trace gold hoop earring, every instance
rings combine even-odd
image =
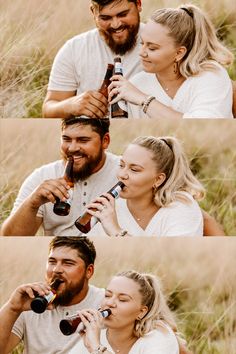
[[[178,73],[178,65],[176,59],[174,62],[174,70],[173,68],[174,74],[176,74]]]

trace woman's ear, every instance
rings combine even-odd
[[[178,48],[176,53],[175,60],[177,62],[181,61],[187,52],[187,48],[184,46],[182,46]]]
[[[160,185],[162,185],[165,180],[166,180],[166,176],[165,173],[160,173],[155,179],[155,181],[153,185],[153,189],[157,189]]]
[[[143,317],[147,314],[148,310],[148,307],[147,306],[143,306],[141,309],[141,310],[138,316],[137,317],[138,322],[139,321],[143,319]]]

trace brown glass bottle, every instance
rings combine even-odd
[[[110,78],[112,77],[113,73],[114,65],[112,64],[108,64],[107,67],[107,69],[104,79],[100,88],[99,91],[101,93],[107,98],[108,98],[108,87],[110,84],[111,83]]]
[[[74,182],[73,171],[73,167],[74,161],[73,156],[69,156],[65,167],[65,170],[63,178],[65,179],[70,188],[68,191],[69,197],[66,201],[61,201],[57,196],[56,198],[56,202],[54,205],[53,210],[55,214],[62,216],[66,216],[69,214],[72,201],[73,193]]]
[[[128,110],[126,101],[122,100],[112,104],[111,107],[111,118],[128,118]],[[122,66],[121,59],[120,57],[116,57],[115,59],[114,57],[114,75],[122,75],[123,77],[123,70]],[[113,98],[115,98],[114,96]]]
[[[56,296],[56,291],[62,281],[59,279],[55,279],[50,285],[51,289],[50,293],[46,295],[42,296],[37,296],[32,300],[31,304],[31,308],[34,312],[39,314],[44,312],[46,309],[49,303],[53,302]]]
[[[77,314],[74,315],[69,317],[65,319],[61,320],[59,325],[61,332],[65,335],[69,335],[73,334],[77,329],[78,333],[79,331],[83,331],[85,327],[84,326],[79,315]],[[111,310],[110,309],[100,310],[102,317],[106,318],[107,317],[111,314]],[[80,322],[82,324],[79,326]]]
[[[92,228],[98,221],[98,219],[87,212],[85,212],[75,221],[75,225],[80,231],[84,233],[88,233]],[[119,196],[120,191],[123,189],[124,185],[124,183],[120,181],[107,192],[110,194],[115,198],[118,198]],[[95,210],[97,209],[92,209]]]

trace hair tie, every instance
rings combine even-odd
[[[171,145],[163,138],[159,139],[161,140],[169,147],[172,152],[173,152]]]
[[[189,10],[183,7],[179,8],[183,10],[192,18],[193,18],[193,13],[189,11]]]

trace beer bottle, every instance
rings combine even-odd
[[[111,118],[128,118],[128,110],[126,101],[122,100],[112,104],[111,107]],[[116,57],[115,59],[114,57],[114,74],[117,75],[122,75],[123,77],[123,70],[122,66],[121,59],[120,57]],[[114,96],[113,98],[115,98]]]
[[[70,188],[68,191],[69,195],[69,198],[65,201],[60,200],[57,196],[56,198],[56,202],[54,205],[53,210],[55,214],[62,216],[66,216],[69,214],[72,201],[73,193],[74,182],[73,171],[73,165],[74,161],[73,156],[69,156],[65,167],[65,170],[63,178],[65,179]]]
[[[104,79],[100,88],[99,91],[101,93],[107,98],[108,98],[108,87],[110,84],[111,83],[110,78],[112,77],[113,73],[114,65],[112,64],[108,64],[107,67],[107,69]]]
[[[51,290],[49,294],[42,296],[37,296],[32,300],[31,304],[31,308],[34,312],[39,314],[44,312],[49,304],[55,299],[56,295],[56,291],[62,281],[61,280],[57,278],[50,284]]]
[[[70,335],[74,333],[77,329],[77,332],[83,331],[85,328],[84,324],[83,324],[79,315],[80,314],[75,314],[75,315],[68,317],[65,319],[61,320],[59,325],[61,332],[65,335]],[[101,310],[100,312],[103,318],[104,318],[108,317],[111,313],[111,310],[109,309],[104,309],[106,310]]]
[[[75,221],[75,226],[82,232],[87,234],[98,221],[98,219],[87,212],[85,212]],[[107,192],[110,194],[115,198],[118,198],[119,196],[120,191],[123,189],[124,185],[124,183],[120,181]],[[93,210],[97,210],[95,209],[90,209]]]

